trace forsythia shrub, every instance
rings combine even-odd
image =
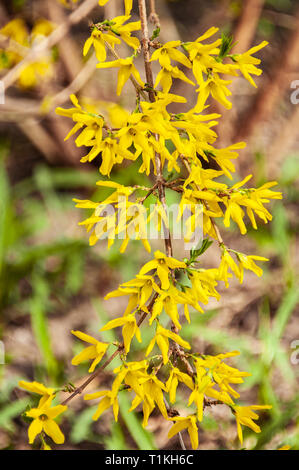
[[[147,236],[147,225],[154,217],[156,230],[164,233],[165,252],[156,251],[152,259],[143,266],[133,279],[122,284],[105,298],[128,296],[128,305],[122,316],[109,321],[100,331],[121,327],[123,341],[111,344],[117,349],[103,362],[110,344],[102,342],[83,332],[71,331],[88,346],[72,359],[73,366],[90,360],[90,378],[77,389],[68,389],[70,396],[60,405],[50,406],[58,392],[36,382],[21,382],[20,386],[41,396],[38,406],[26,412],[26,417],[32,419],[28,432],[31,444],[40,433],[43,448],[50,448],[45,439],[46,434],[59,444],[65,439],[54,419],[68,408],[66,404],[77,395],[119,354],[123,364],[114,370],[114,379],[110,389],[86,394],[84,400],[99,400],[93,419],[97,420],[111,406],[116,422],[119,414],[118,394],[125,393],[132,395],[131,412],[141,405],[143,410],[143,426],[147,426],[149,417],[156,407],[170,426],[169,438],[187,429],[193,450],[198,448],[198,430],[205,407],[226,405],[236,418],[238,436],[242,444],[242,427],[246,426],[258,433],[261,429],[255,422],[259,417],[255,410],[269,410],[269,405],[240,406],[236,403],[239,395],[233,387],[249,374],[227,364],[227,359],[240,354],[234,351],[213,356],[194,351],[180,333],[182,324],[181,305],[185,321],[192,322],[192,311],[203,313],[202,305],[208,303],[211,297],[220,298],[217,287],[221,281],[229,288],[229,279],[234,275],[242,284],[244,270],[250,270],[260,277],[263,271],[255,262],[268,259],[239,252],[228,247],[222,239],[216,221],[221,218],[227,228],[233,220],[242,235],[246,234],[245,215],[249,218],[253,228],[257,230],[257,218],[266,223],[273,218],[265,206],[272,199],[280,199],[282,193],[271,191],[276,182],[269,182],[258,188],[245,186],[252,175],[230,186],[217,180],[225,174],[230,180],[235,169],[233,161],[246,143],[240,142],[223,149],[214,148],[217,135],[214,129],[220,114],[203,114],[210,95],[227,109],[231,108],[228,76],[236,77],[240,73],[255,87],[252,75],[261,75],[260,60],[253,55],[266,45],[266,41],[242,54],[230,54],[232,39],[225,36],[206,42],[218,32],[214,26],[192,42],[171,41],[163,44],[158,41],[160,28],[158,15],[152,11],[150,18],[154,25],[154,32],[149,36],[145,0],[138,0],[140,21],[131,22],[132,0],[125,0],[125,15],[94,24],[82,51],[85,56],[92,47],[99,62],[98,68],[116,68],[118,72],[117,95],[121,94],[126,81],[131,80],[136,92],[136,105],[131,113],[115,109],[110,121],[93,109],[82,107],[75,95],[70,96],[74,107],[67,109],[58,108],[57,113],[73,120],[74,126],[67,138],[77,133],[76,145],[88,147],[88,152],[82,161],[100,160],[100,173],[108,178],[115,165],[127,161],[140,160],[139,172],[153,176],[154,184],[147,186],[124,186],[109,179],[99,181],[98,186],[111,189],[112,194],[103,201],[75,200],[78,208],[93,209],[92,215],[82,223],[90,233],[90,245],[106,236],[110,248],[117,237],[123,239],[119,251],[124,252],[131,238],[140,239],[147,251],[151,252],[150,240]],[[180,196],[177,224],[185,217],[185,242],[190,241],[199,225],[206,237],[200,247],[191,249],[189,258],[175,259],[165,194],[166,189],[176,191]],[[193,109],[175,114],[168,111],[168,105],[186,103],[186,98],[170,93],[174,79],[195,87],[197,102]],[[135,338],[142,343],[141,327],[146,323],[155,325],[155,332],[142,359],[134,362],[130,358],[131,341]],[[198,260],[214,239],[219,246],[221,258],[218,268],[202,269]],[[184,387],[189,393],[190,414],[182,417],[176,406],[177,387]],[[120,58],[115,48],[123,42],[132,49],[132,56]],[[135,60],[143,52],[146,84],[135,65]],[[146,204],[150,195],[157,200],[151,214]],[[160,69],[154,82],[152,63],[157,61]],[[182,66],[194,74],[191,79],[181,70]],[[107,50],[114,55],[115,60],[107,61]],[[150,356],[155,345],[161,354]],[[141,42],[134,34],[141,30]],[[109,0],[100,0],[99,5],[105,5]],[[163,170],[168,170],[168,178],[164,177]]]

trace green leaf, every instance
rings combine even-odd
[[[21,414],[29,403],[29,398],[25,398],[17,401],[11,402],[10,402],[0,409],[0,429],[2,428],[7,430],[8,431],[13,432],[15,431],[15,427],[12,421],[13,419]]]
[[[114,422],[112,425],[111,430],[111,435],[104,438],[105,448],[105,450],[127,450],[128,448],[125,441],[125,437],[122,429],[120,424],[118,422]]]
[[[218,61],[222,61],[229,53],[233,46],[233,37],[228,35],[224,33],[223,32],[221,38],[222,40],[218,57],[217,58]]]

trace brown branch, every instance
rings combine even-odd
[[[118,347],[116,351],[107,359],[105,363],[93,372],[89,377],[81,386],[77,387],[71,395],[67,399],[62,402],[63,405],[67,403],[72,399],[79,394],[81,394],[84,389],[107,367],[115,358],[119,354],[123,352],[124,348],[124,343],[121,343]],[[155,293],[153,297],[147,307],[148,311],[151,313],[154,303],[159,293]],[[147,316],[149,314],[144,311],[137,323],[138,328]]]
[[[155,101],[154,86],[153,76],[151,64],[150,60],[149,43],[149,35],[147,18],[147,14],[145,0],[138,0],[138,4],[141,23],[142,37],[142,47],[144,59],[145,70],[147,83],[149,87],[149,91],[148,92],[150,101],[153,102]]]
[[[143,90],[132,75],[129,76],[130,80],[134,87],[136,91],[137,95],[141,95],[146,101],[147,99],[147,97]],[[114,57],[118,60],[121,59],[121,58],[114,49],[109,43],[105,41],[105,44]]]
[[[76,388],[72,394],[60,404],[65,405],[70,401],[76,396],[79,394],[81,394],[86,387],[106,368],[114,359],[117,355],[123,351],[123,344],[121,344],[113,354],[108,358],[104,364],[91,374],[87,380],[80,386]]]
[[[257,129],[261,128],[261,122],[265,121],[267,117],[272,115],[274,108],[290,85],[287,75],[297,64],[299,52],[299,10],[298,8],[295,16],[297,24],[297,27],[290,36],[288,41],[284,48],[285,53],[281,55],[279,59],[280,63],[279,68],[276,61],[273,63],[272,70],[269,71],[267,79],[257,95],[256,99],[248,111],[240,121],[233,140],[240,140],[244,138],[249,139]]]
[[[149,20],[154,24],[155,28],[160,28],[160,22],[159,17],[156,11],[156,7],[155,0],[149,0],[149,7],[150,13]]]
[[[148,94],[151,102],[155,102],[155,96],[153,88],[153,77],[150,60],[149,47],[149,36],[145,0],[138,0],[139,12],[140,12],[142,35],[142,45],[147,83],[149,84]],[[79,394],[111,363],[115,357],[122,352],[124,348],[124,344],[123,343],[118,346],[116,351],[107,359],[105,363],[94,372],[82,385],[75,389],[71,395],[67,399],[62,402],[63,405],[67,404],[70,400]],[[146,197],[153,192],[157,186],[159,193],[159,199],[163,206],[167,208],[165,197],[165,183],[162,172],[161,158],[159,154],[156,153],[155,158],[157,176],[155,184]],[[193,378],[195,374],[184,352],[178,344],[174,342],[172,348],[172,352],[178,356],[186,366],[187,372]],[[159,294],[156,292],[147,307],[148,312],[143,311],[137,323],[138,328],[151,311]],[[165,245],[167,256],[172,256],[172,245],[171,236],[168,230],[168,236],[165,240]],[[204,406],[210,406],[218,403],[217,401],[213,402],[205,399]],[[183,449],[185,449],[184,443],[180,434],[180,442]],[[176,327],[172,323],[172,330],[176,333],[178,332]],[[189,164],[187,160],[184,164],[188,167]],[[219,233],[220,238],[219,243],[221,243],[221,237]],[[116,54],[114,49],[112,53]],[[169,406],[167,403],[167,407],[169,410]]]

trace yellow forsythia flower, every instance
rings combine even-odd
[[[155,270],[161,282],[162,289],[168,289],[170,285],[169,278],[170,269],[186,268],[186,264],[175,259],[171,257],[167,257],[165,254],[158,250],[154,254],[155,259],[145,264],[141,269],[139,273],[141,275],[145,274],[151,270]]]
[[[102,399],[99,404],[96,412],[93,416],[93,420],[97,420],[105,410],[112,406],[114,415],[114,418],[117,423],[118,419],[119,406],[117,398],[111,391],[106,390],[104,391],[96,392],[91,394],[87,394],[84,396],[84,400],[92,400],[98,398],[102,398]]]
[[[29,442],[31,445],[34,441],[36,436],[43,431],[50,437],[51,437],[56,444],[63,444],[65,439],[63,434],[54,419],[66,410],[67,406],[62,405],[58,405],[51,408],[51,404],[52,398],[47,400],[47,401],[37,408],[34,408],[26,412],[26,416],[33,418],[33,420],[28,429]]]
[[[125,59],[120,59],[113,61],[102,63],[97,64],[97,68],[109,68],[114,67],[119,68],[118,77],[117,91],[117,95],[121,94],[123,87],[131,75],[135,78],[139,85],[143,88],[144,84],[137,69],[133,63],[133,57],[129,57]]]

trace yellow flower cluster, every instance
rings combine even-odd
[[[248,374],[226,364],[225,360],[240,353],[235,351],[214,356],[192,352],[191,346],[180,334],[183,321],[191,322],[191,314],[194,310],[201,313],[211,297],[219,300],[218,283],[223,281],[226,287],[232,274],[242,283],[245,269],[261,276],[262,270],[254,261],[268,261],[265,257],[246,255],[226,246],[219,235],[216,220],[222,220],[225,227],[229,227],[231,220],[239,227],[241,234],[246,234],[245,211],[253,228],[257,229],[256,216],[265,223],[271,220],[271,215],[265,205],[273,199],[281,199],[281,194],[270,189],[276,182],[266,183],[258,188],[244,186],[252,175],[230,186],[223,182],[223,175],[230,179],[235,169],[233,161],[246,143],[242,142],[220,149],[213,145],[218,137],[214,129],[220,115],[205,113],[211,96],[227,109],[231,107],[228,75],[235,78],[239,72],[255,87],[252,75],[260,75],[259,60],[252,55],[268,44],[264,42],[242,54],[230,54],[231,40],[225,36],[212,42],[207,42],[218,30],[213,27],[192,42],[171,41],[163,44],[157,40],[158,30],[154,31],[152,38],[146,38],[142,21],[131,22],[132,0],[125,0],[125,14],[93,25],[90,37],[86,40],[83,51],[84,56],[94,47],[99,69],[118,68],[117,96],[121,94],[127,81],[131,80],[136,90],[136,105],[131,113],[122,112],[118,127],[98,110],[82,106],[76,96],[71,96],[73,107],[69,109],[58,108],[57,113],[73,120],[74,126],[66,138],[77,134],[75,145],[88,147],[88,152],[81,162],[89,162],[98,157],[100,174],[109,178],[115,166],[125,161],[140,161],[139,172],[154,176],[156,183],[152,184],[149,177],[149,187],[125,186],[110,180],[99,180],[98,187],[113,190],[100,201],[74,200],[79,208],[92,209],[92,214],[81,223],[90,233],[90,244],[94,245],[100,239],[107,238],[109,249],[117,237],[122,239],[120,251],[124,251],[132,237],[141,240],[147,252],[151,251],[147,225],[155,216],[157,231],[169,233],[165,241],[166,254],[157,249],[153,258],[142,266],[135,278],[121,284],[118,289],[108,294],[106,299],[128,295],[128,303],[122,315],[109,321],[100,331],[121,328],[122,339],[112,357],[119,353],[123,364],[114,370],[115,377],[110,389],[85,395],[86,400],[101,399],[94,417],[98,419],[104,411],[111,407],[116,421],[119,413],[118,394],[124,391],[134,394],[130,411],[143,406],[143,426],[147,425],[152,412],[156,406],[166,421],[174,423],[168,434],[170,438],[184,429],[188,431],[193,449],[198,448],[198,425],[202,420],[205,407],[220,404],[228,406],[236,418],[239,440],[243,440],[241,425],[260,433],[260,428],[253,422],[259,417],[251,410],[271,408],[266,406],[241,407],[234,402],[240,396],[233,386],[241,383]],[[180,194],[177,222],[183,219],[188,207],[185,240],[189,241],[200,224],[204,234],[218,242],[221,253],[219,268],[201,269],[198,259],[211,244],[211,240],[205,239],[201,247],[191,250],[189,258],[178,260],[173,256],[164,190],[173,190]],[[89,345],[73,358],[72,365],[91,360],[89,372],[93,373],[97,364],[104,368],[108,362],[100,363],[110,346],[80,331],[71,332]],[[58,441],[60,437],[49,432],[49,425],[59,409],[49,408],[53,391],[48,391],[49,398],[28,416],[34,418],[29,438],[31,442],[38,432],[44,432]],[[187,103],[184,97],[170,93],[174,80],[180,80],[192,86],[197,86],[193,107],[186,111],[174,114],[167,109],[173,103]],[[156,330],[146,347],[145,356],[139,361],[127,362],[133,340],[142,343],[141,324],[146,323]],[[148,80],[151,63],[157,61],[160,69],[152,85],[144,82],[134,62],[146,44],[153,53],[145,62]],[[177,388],[186,386],[189,396],[188,406],[195,408],[184,418],[168,404],[175,405]],[[132,55],[121,59],[114,49],[123,43],[131,49]],[[150,194],[157,200],[151,213],[144,203]],[[106,61],[108,51],[112,52],[116,60]],[[171,180],[165,178],[166,170],[175,175]],[[142,29],[142,42],[135,34]],[[159,354],[150,356],[157,345]],[[100,0],[99,5],[104,6],[108,0]],[[41,415],[46,421],[41,423]]]

